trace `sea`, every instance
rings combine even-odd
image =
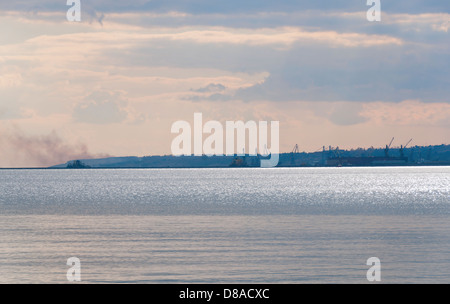
[[[71,283],[73,264],[67,261],[76,257],[80,283],[223,284],[307,284],[450,283],[450,167],[373,167],[357,168],[341,167],[337,168],[246,168],[178,169],[0,169],[0,283],[40,284],[44,283]]]

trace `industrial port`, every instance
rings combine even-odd
[[[388,166],[413,166],[436,165],[450,165],[450,145],[428,146],[419,146],[409,147],[413,139],[397,147],[393,147],[394,137],[384,148],[376,148],[372,147],[367,149],[361,148],[346,150],[330,146],[327,147],[323,146],[322,149],[312,153],[300,152],[299,146],[296,144],[291,152],[280,154],[280,159],[278,167],[323,167]],[[255,166],[255,157],[246,156],[244,161],[239,162],[245,166]],[[237,166],[235,160],[234,164]]]
[[[416,146],[410,146],[412,139],[405,143],[398,146],[393,146],[394,138],[385,147],[379,148],[369,147],[371,148],[342,149],[338,147],[324,146],[314,152],[301,152],[299,145],[295,145],[291,152],[280,153],[277,167],[338,167],[406,166],[450,166],[450,145]],[[73,160],[63,164],[57,165],[50,168],[67,168],[71,169],[90,168],[195,168],[260,167],[261,155],[246,155],[240,156],[175,156],[171,155],[139,157],[135,156],[119,157],[111,157],[98,159]]]

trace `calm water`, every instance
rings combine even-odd
[[[81,259],[81,281],[88,283],[366,283],[367,259],[374,256],[380,258],[382,283],[450,283],[450,167],[417,168],[294,168],[272,169],[176,169],[64,170],[0,170],[0,283],[66,283],[67,258],[75,256]]]

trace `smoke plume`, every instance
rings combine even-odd
[[[21,131],[16,129],[14,130],[0,133],[0,167],[47,167],[68,162],[66,161],[77,159],[86,159],[106,157],[110,155],[104,154],[94,154],[90,153],[87,146],[83,143],[68,143],[59,137],[54,130],[50,134],[35,136],[26,135]]]

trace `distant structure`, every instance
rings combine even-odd
[[[71,169],[76,169],[89,168],[91,167],[85,164],[82,161],[78,160],[73,160],[75,161],[68,162],[66,168]]]
[[[337,156],[332,157],[328,158],[327,163],[328,166],[399,166],[408,164],[408,157],[405,157],[403,150],[412,141],[412,138],[405,146],[405,147],[401,146],[400,151],[400,156],[390,156],[389,153],[392,144],[394,140],[394,136],[384,150],[384,156],[355,156],[341,157],[338,147],[336,151]]]
[[[389,145],[386,145],[386,147],[384,151],[385,151],[385,157],[389,157],[389,150],[391,146],[393,141],[394,141],[394,137],[393,137]]]
[[[296,154],[299,154],[300,153],[299,149],[298,144],[296,144],[293,149],[291,153],[291,165],[294,166],[296,165]]]
[[[412,140],[412,138],[404,145],[406,146],[401,145],[400,150],[400,156],[403,157],[404,157],[404,149],[406,149],[408,145]]]
[[[393,138],[390,143],[384,147],[356,148],[348,150],[330,146],[324,146],[313,152],[300,152],[299,146],[295,145],[291,151],[277,155],[279,159],[278,167],[315,167],[388,166],[450,166],[450,145],[410,146],[412,139],[397,147],[392,148]],[[177,156],[167,155],[163,156],[125,157],[110,157],[98,159],[74,160],[54,166],[49,168],[73,169],[94,168],[215,168],[238,167],[259,167],[262,160],[268,157],[270,152],[266,151],[260,155],[256,152],[250,155],[243,152],[239,155],[211,156]]]

